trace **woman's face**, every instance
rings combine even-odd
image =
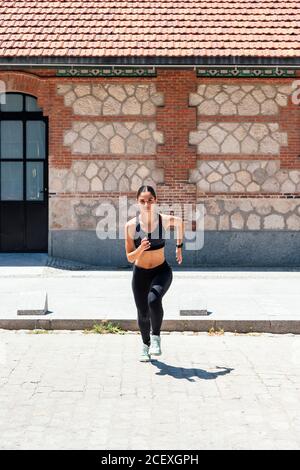
[[[141,192],[138,198],[138,203],[141,211],[152,211],[156,202],[156,198],[153,196],[151,192],[147,191],[143,192]]]

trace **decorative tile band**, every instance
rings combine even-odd
[[[272,154],[279,155],[281,145],[287,145],[287,132],[280,132],[278,123],[255,123],[247,122],[243,123],[229,122],[225,123],[205,122],[200,122],[197,127],[197,131],[191,131],[189,134],[189,143],[197,145],[197,153],[228,154]]]
[[[154,67],[149,68],[143,67],[135,68],[137,67],[98,67],[94,66],[90,67],[75,67],[71,67],[58,69],[56,73],[57,76],[70,77],[116,77],[120,76],[125,77],[152,77],[157,75],[156,68]]]
[[[131,160],[80,160],[78,161],[73,161],[70,169],[61,169],[51,168],[49,177],[50,181],[49,186],[51,192],[68,193],[114,191],[118,191],[122,192],[135,191],[143,184],[155,185],[164,181],[164,176],[163,169],[156,168],[154,160],[141,161]]]
[[[231,68],[215,68],[211,67],[209,68],[196,68],[196,72],[197,76],[206,77],[236,77],[238,78],[243,77],[247,78],[270,77],[296,77],[296,69],[291,69],[278,67],[270,68],[241,68],[237,67]]]
[[[208,161],[197,161],[197,169],[190,170],[189,182],[196,183],[198,191],[209,192],[245,192],[252,193],[257,192],[292,193],[300,191],[300,170],[296,170],[280,169],[280,160],[221,160],[212,160]]]
[[[198,198],[197,203],[204,202],[204,229],[209,230],[291,230],[300,231],[300,200],[267,198],[268,199],[258,198],[254,198],[240,199],[236,198],[228,199],[220,198],[204,199]]]
[[[69,84],[61,83],[57,85],[57,93],[64,96],[64,102],[66,106],[72,106],[74,115],[91,115],[95,116],[106,115],[130,115],[153,116],[156,112],[156,107],[164,105],[164,98],[163,93],[157,92],[154,84],[108,84],[99,84],[95,83],[77,84],[71,83]]]
[[[287,105],[289,97],[292,91],[291,84],[282,85],[262,84],[257,84],[253,85],[245,84],[230,85],[224,84],[199,84],[196,93],[190,93],[189,102],[189,106],[197,106],[197,111],[198,115],[237,115],[241,116],[268,115],[275,115],[279,113],[279,108]]]
[[[142,154],[156,154],[156,144],[163,144],[163,133],[156,130],[156,122],[98,122],[100,121],[87,122],[73,121],[71,130],[65,131],[64,138],[64,146],[70,146],[72,154],[133,154],[137,155]]]

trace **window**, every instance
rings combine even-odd
[[[43,116],[42,111],[37,102],[37,98],[20,93],[12,93],[8,92],[0,99],[0,200],[5,201],[43,201],[44,197],[44,182],[46,151],[46,122]]]

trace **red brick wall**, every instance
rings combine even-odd
[[[198,117],[195,106],[189,106],[189,93],[195,92],[199,83],[218,83],[235,84],[240,81],[244,83],[269,83],[284,84],[294,79],[263,79],[199,78],[193,69],[161,69],[157,68],[157,77],[140,78],[61,78],[55,76],[55,70],[35,69],[8,71],[0,71],[0,79],[5,81],[7,85],[7,91],[18,91],[35,95],[38,99],[39,104],[49,118],[49,167],[64,168],[69,168],[73,159],[82,159],[71,154],[69,149],[63,146],[63,131],[71,128],[71,122],[75,120],[82,120],[82,116],[72,114],[72,107],[65,107],[63,96],[56,94],[56,84],[73,81],[77,83],[97,83],[110,81],[116,83],[150,82],[155,84],[158,92],[163,92],[165,97],[165,105],[157,108],[156,122],[158,130],[164,133],[165,143],[158,146],[157,155],[130,156],[130,159],[156,159],[157,167],[164,169],[165,183],[158,183],[157,191],[160,202],[194,203],[196,199],[196,187],[194,183],[188,183],[189,169],[195,168],[197,159],[242,159],[257,159],[256,155],[204,155],[197,155],[195,145],[189,145],[188,140],[189,132],[196,129]],[[293,104],[290,97],[288,107],[280,108],[280,116],[275,118],[280,124],[281,130],[288,132],[288,146],[281,148],[280,160],[282,168],[295,169],[300,169],[300,106]],[[270,122],[273,118],[269,116],[211,116],[208,120],[223,121],[246,121]],[[152,120],[154,117],[118,116],[116,120]],[[101,120],[114,121],[117,116],[101,116]],[[94,120],[96,116],[84,116],[84,120]],[[111,155],[101,155],[101,159],[113,159]],[[111,197],[120,193],[104,193]],[[269,159],[278,158],[271,156],[262,156]],[[83,157],[95,159],[96,155]],[[131,191],[128,196],[136,196]],[[244,197],[252,197],[248,193]]]

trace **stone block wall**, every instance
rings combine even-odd
[[[262,80],[256,79],[251,82],[240,79],[230,83],[221,83],[219,78],[197,84],[197,91],[189,94],[189,105],[195,107],[197,114],[196,129],[189,133],[189,144],[195,145],[197,153],[197,163],[195,168],[190,170],[189,181],[197,185],[197,202],[204,204],[204,226],[206,231],[232,231],[264,233],[267,238],[269,231],[300,232],[300,119],[299,106],[292,102],[292,84],[290,80]],[[288,241],[287,246],[292,254],[293,248]]]
[[[90,79],[80,83],[71,80],[56,84],[56,94],[62,97],[64,106],[70,109],[71,118],[68,126],[64,124],[61,144],[64,150],[71,157],[68,167],[53,166],[50,173],[50,190],[56,192],[56,204],[52,203],[52,230],[95,230],[97,223],[96,212],[93,208],[103,202],[103,195],[112,196],[112,203],[117,204],[118,195],[133,196],[142,184],[149,184],[155,187],[164,182],[164,169],[158,166],[156,160],[157,146],[164,144],[164,133],[156,128],[156,108],[164,105],[164,95],[156,90],[156,85],[148,81],[144,83],[139,79],[133,79],[131,84],[128,80],[101,80],[102,84]]]
[[[107,265],[128,265],[124,254],[124,239],[117,240],[115,244],[97,238],[94,231],[98,221],[97,206],[104,201],[111,201],[116,207],[119,195],[126,195],[134,203],[136,191],[141,184],[150,184],[156,188],[159,203],[204,204],[205,244],[198,254],[185,252],[186,265],[208,265],[215,260],[215,246],[224,246],[219,264],[230,264],[231,254],[235,264],[243,264],[247,250],[254,255],[249,257],[253,265],[300,262],[300,256],[295,251],[295,238],[299,239],[300,215],[299,209],[300,187],[300,106],[291,102],[292,78],[198,78],[194,69],[158,68],[156,77],[57,77],[55,69],[13,70],[0,72],[0,78],[5,81],[9,90],[19,91],[37,96],[39,104],[49,119],[49,190],[52,194],[49,200],[49,253]],[[252,252],[257,244],[250,242],[250,236],[258,237],[269,258],[264,259]],[[276,236],[280,239],[281,259],[277,254],[270,238]],[[232,251],[237,235],[236,252]]]

